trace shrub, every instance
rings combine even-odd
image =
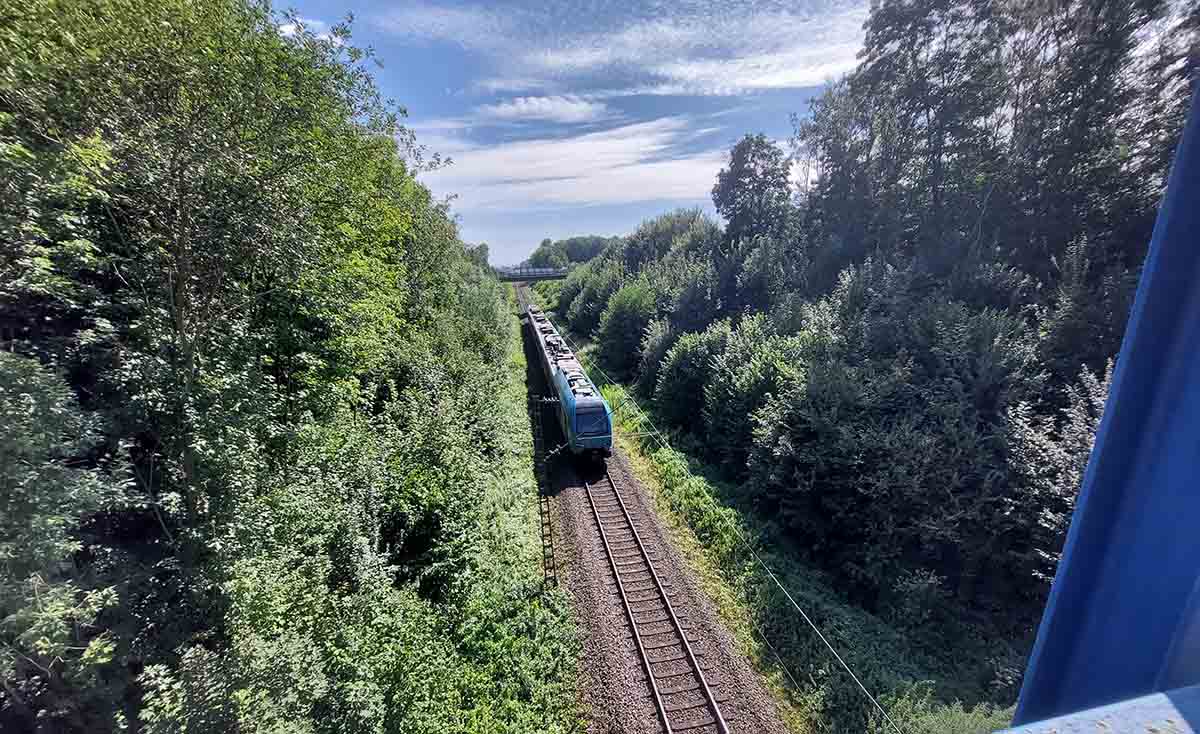
[[[121,463],[95,463],[103,453],[99,419],[82,411],[65,382],[32,358],[0,350],[0,540],[0,558],[5,566],[0,581],[0,680],[18,695],[4,700],[0,720],[3,725],[11,713],[33,715],[43,721],[106,720],[123,694],[119,676],[114,686],[104,672],[114,658],[117,642],[98,622],[99,615],[120,603],[117,587],[98,584],[74,563],[74,556],[85,548],[83,523],[96,514],[124,503],[127,477]]]
[[[753,434],[753,416],[777,388],[784,362],[787,358],[787,341],[772,334],[765,317],[760,314],[745,318],[732,330],[724,350],[711,358],[711,368],[704,389],[704,420],[707,452],[729,473],[740,476],[746,471],[746,462],[752,448]]]
[[[649,288],[644,281],[639,280],[621,287],[611,298],[602,316],[597,337],[600,358],[611,368],[614,379],[625,380],[635,376],[640,359],[640,348],[644,332],[654,314],[653,298]]]
[[[610,248],[598,259],[589,264],[588,271],[582,282],[583,286],[578,295],[572,300],[566,316],[571,329],[579,334],[591,335],[599,325],[600,318],[612,294],[620,288],[625,278],[625,272],[620,255],[620,246]]]
[[[702,435],[703,396],[713,357],[723,351],[731,333],[730,323],[726,320],[712,325],[702,333],[685,334],[670,348],[659,370],[655,393],[655,406],[658,413],[669,425],[686,429]]]
[[[636,388],[643,397],[652,397],[657,383],[659,368],[667,353],[675,342],[677,335],[666,320],[660,318],[651,321],[644,331],[639,351],[640,361]]]

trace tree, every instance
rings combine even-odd
[[[640,348],[644,332],[654,315],[654,302],[649,286],[640,280],[625,285],[618,289],[609,300],[601,318],[597,339],[600,346],[600,356],[611,369],[614,379],[625,380],[635,377],[640,360]]]
[[[67,384],[30,357],[0,351],[0,470],[0,554],[5,566],[0,578],[0,675],[8,694],[2,701],[19,719],[67,722],[95,720],[116,707],[123,693],[120,686],[100,683],[114,674],[104,669],[113,661],[116,643],[96,617],[120,602],[116,586],[89,587],[85,570],[73,559],[85,548],[83,523],[105,509],[115,509],[126,502],[126,469],[118,453],[99,467],[87,467],[89,456],[103,451],[100,420],[81,411]],[[0,723],[11,721],[11,713],[0,713]],[[84,688],[84,695],[72,695],[75,687]]]
[[[520,500],[532,482],[518,436],[525,417],[512,320],[503,289],[486,268],[486,249],[465,246],[449,211],[415,177],[422,151],[370,78],[369,52],[354,47],[343,23],[321,36],[251,0],[100,0],[71,6],[37,0],[5,7],[0,42],[0,532],[0,731],[442,731],[480,720],[510,731],[565,730],[577,719],[570,667],[552,664],[575,655],[566,608],[556,595],[542,595],[529,540],[537,525]],[[495,524],[482,510],[512,507],[511,521]]]
[[[726,242],[734,242],[744,237],[775,233],[786,220],[786,211],[790,205],[789,163],[783,151],[762,133],[746,136],[731,149],[729,166],[720,170],[711,195],[716,209],[727,222],[725,233]]]

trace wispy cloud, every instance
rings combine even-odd
[[[513,24],[511,15],[499,12],[480,6],[451,7],[422,3],[415,3],[401,8],[394,9],[374,18],[375,24],[389,32],[415,40],[452,42],[467,48],[496,50],[505,46],[520,29]]]
[[[517,93],[538,90],[552,91],[551,86],[545,80],[529,77],[523,78],[490,78],[477,81],[474,85],[476,90],[489,93]]]
[[[612,116],[612,111],[602,102],[584,100],[573,96],[546,96],[544,97],[520,97],[493,104],[476,107],[475,114],[484,120],[537,120],[562,123],[579,123],[596,121]]]
[[[591,89],[603,94],[684,94],[695,95],[735,94],[764,89],[794,88],[819,85],[854,68],[868,10],[865,0],[815,0],[785,4],[770,0],[695,0],[666,17],[633,10],[614,20],[601,15],[588,3],[568,2],[552,11],[534,14],[511,8],[501,11],[484,6],[448,7],[421,3],[380,17],[379,24],[388,30],[417,39],[449,41],[484,54],[495,64],[496,74],[476,83],[477,88],[489,92],[543,90],[566,83],[579,95]]]
[[[458,193],[457,208],[465,212],[502,209],[523,210],[569,206],[672,200],[705,201],[724,158],[723,150],[683,151],[680,146],[692,137],[689,120],[679,116],[620,126],[565,138],[542,138],[463,148],[454,154],[455,164],[426,176],[426,181],[435,190]]]
[[[394,8],[366,19],[420,63],[446,63],[446,75],[435,74],[439,87],[423,108],[443,118],[412,122],[419,142],[454,159],[453,165],[421,174],[436,195],[454,194],[465,233],[506,249],[508,260],[520,259],[542,236],[633,230],[637,220],[670,205],[709,205],[714,177],[726,160],[726,149],[746,130],[765,129],[778,137],[789,113],[805,100],[798,94],[770,91],[811,89],[854,68],[870,0],[625,0],[619,3],[567,0],[529,5],[498,0],[403,0]],[[699,98],[717,96],[742,97],[736,101]]]

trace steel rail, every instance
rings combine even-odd
[[[730,734],[714,694],[704,674],[675,611],[668,597],[665,587],[657,573],[616,483],[606,469],[605,478],[611,487],[638,550],[646,565],[673,627],[680,640],[680,644],[698,681],[706,703],[715,721],[703,726],[715,726],[720,734]],[[638,625],[625,592],[620,570],[611,550],[606,532],[589,483],[584,482],[589,502],[593,510],[618,588],[651,688],[657,709],[667,734],[672,734],[673,730],[644,645]]]
[[[639,654],[651,688],[656,708],[667,734],[672,734],[672,730],[646,651],[635,621],[614,556],[611,549],[605,529],[593,496],[590,484],[585,481],[584,485],[587,496],[599,529],[604,547],[616,580],[620,597],[632,630]]]

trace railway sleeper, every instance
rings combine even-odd
[[[663,593],[656,589],[641,589],[631,591],[627,589],[627,598],[630,603],[641,602],[661,597]],[[649,595],[639,598],[634,598],[634,594],[647,594]]]
[[[637,550],[631,554],[628,550],[620,554],[614,551],[614,558],[630,558],[636,556],[640,557],[644,554],[639,550]],[[648,552],[644,555],[648,561],[653,562],[658,560],[654,554]]]
[[[679,644],[679,634],[673,630],[670,632],[658,633],[641,636],[644,648],[648,650]],[[688,643],[694,647],[698,642],[691,636],[685,636]],[[665,638],[670,637],[670,641],[663,639],[656,639],[651,642],[647,642],[648,638]]]
[[[650,634],[644,634],[640,636],[642,640],[644,649],[656,649],[672,645],[678,645],[679,635],[673,630],[673,631]],[[632,632],[621,636],[622,642],[630,643],[634,643],[635,639]],[[694,650],[699,643],[692,635],[684,636],[689,644],[693,646]],[[668,641],[665,639],[658,639],[651,643],[646,642],[648,638],[666,638],[668,637],[673,641]]]
[[[647,655],[647,659],[651,664],[666,663],[689,660],[689,658],[683,650],[682,643],[666,648],[656,656],[652,656],[648,650]]]
[[[675,713],[703,708],[711,710],[711,704],[708,698],[700,689],[676,696],[682,700],[672,702],[669,704],[664,703],[664,710],[669,713]]]
[[[653,651],[671,648],[682,648],[682,643],[677,635],[673,641],[665,641],[651,645],[646,644],[643,640],[642,649],[646,651],[648,654]]]
[[[640,553],[638,558],[627,561],[614,561],[614,564],[619,568],[625,568],[640,565],[644,566],[647,565],[644,559],[640,558]]]
[[[672,685],[662,685],[658,686],[658,691],[661,696],[667,696],[695,691],[702,691],[703,687],[697,678],[694,677],[690,680],[683,680],[676,684]]]
[[[648,592],[661,592],[667,594],[675,594],[675,592],[654,583],[652,579],[638,579],[630,581],[626,581],[626,575],[622,573],[622,580],[626,593],[630,595]]]
[[[626,583],[622,577],[622,582],[624,585],[626,593],[639,592],[659,589],[659,587],[652,582],[654,581],[644,580],[637,580]],[[650,585],[638,588],[629,588],[633,584],[645,584],[649,583]]]
[[[695,678],[695,672],[690,665],[682,665],[677,662],[662,662],[660,663],[651,663],[651,666],[666,666],[667,670],[655,670],[654,675],[656,681],[669,678],[677,678],[683,676],[691,676]],[[700,670],[706,674],[712,673],[712,669],[711,665],[700,663]]]
[[[673,732],[682,732],[695,731],[707,727],[714,727],[715,732],[716,719],[709,716],[707,721],[703,721],[699,723],[688,723],[684,725],[677,725],[672,723],[671,727]]]
[[[631,609],[635,613],[646,613],[658,611],[667,612],[667,606],[661,596],[640,600],[635,602],[627,599]],[[634,604],[649,605],[637,608],[634,608]]]
[[[664,596],[657,586],[653,585],[646,586],[646,585],[639,586],[635,589],[630,589],[630,584],[647,584],[642,580],[632,580],[632,582],[625,582],[625,578],[621,579],[625,587],[625,597],[628,598],[630,594],[643,594],[648,591],[654,591],[654,596],[647,598],[642,598],[641,602],[653,601],[657,601],[661,602]],[[635,601],[630,598],[630,602]]]
[[[671,620],[670,615],[662,614],[663,615],[652,619],[636,619],[635,622],[639,627],[643,625],[652,624],[662,622],[667,622]],[[640,613],[634,611],[635,615]]]
[[[673,623],[669,622],[647,622],[639,626],[639,635],[643,638],[650,636],[675,633],[675,627]],[[679,627],[686,632],[691,629],[691,624],[680,620]]]

